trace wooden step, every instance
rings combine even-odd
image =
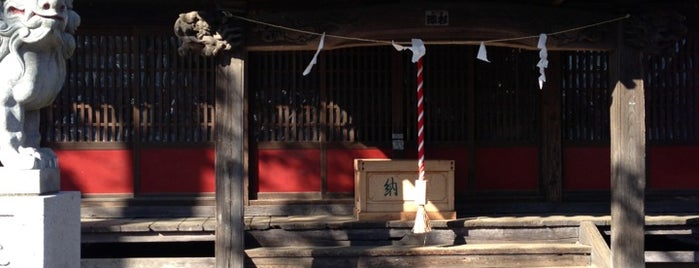
[[[437,267],[441,268],[448,267],[591,267],[591,247],[578,244],[479,244],[477,245],[451,245],[418,247],[412,246],[372,246],[322,247],[266,247],[245,250],[246,260],[245,266],[258,268],[273,267],[331,267],[335,268],[350,267],[354,268],[361,267]],[[170,268],[187,267],[214,267],[214,257],[125,257],[121,258],[85,258],[81,260],[81,268],[151,268],[166,267]]]
[[[590,255],[591,251],[590,247],[578,244],[479,244],[471,245],[413,247],[409,246],[349,247],[268,247],[245,250],[249,261],[245,266],[254,267],[364,267],[535,267],[589,267],[591,263]]]
[[[81,259],[81,268],[178,268],[211,267],[215,267],[215,257],[203,257],[201,258],[85,258]]]

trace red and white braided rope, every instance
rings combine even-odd
[[[424,130],[424,107],[423,84],[423,60],[421,57],[417,62],[417,113],[418,155],[418,180],[425,180],[425,163]]]

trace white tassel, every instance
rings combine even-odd
[[[418,206],[418,207],[412,232],[416,234],[420,234],[427,233],[431,231],[430,221],[427,215],[427,213],[424,205],[423,205]]]

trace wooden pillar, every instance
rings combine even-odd
[[[546,69],[548,80],[543,86],[542,91],[541,121],[542,127],[541,164],[541,177],[542,191],[547,202],[562,202],[562,136],[561,129],[562,125],[561,108],[561,51],[554,51],[549,53],[549,67]]]
[[[405,99],[404,92],[405,90],[403,72],[403,53],[392,53],[391,78],[391,90],[392,101],[391,106],[392,112],[391,116],[392,124],[392,153],[391,158],[396,159],[402,159],[405,155],[405,147],[406,133],[404,113],[404,103]]]
[[[327,172],[328,161],[327,156],[328,146],[326,128],[327,130],[327,123],[326,119],[328,110],[327,108],[329,92],[328,81],[327,69],[326,65],[327,61],[324,53],[319,55],[318,65],[316,70],[320,75],[320,89],[321,111],[320,120],[321,126],[319,139],[320,161],[320,177],[321,181],[320,194],[321,199],[328,199],[328,181],[327,177],[328,171]]]
[[[623,39],[623,26],[620,22],[617,32],[617,47],[612,57],[611,74],[613,84],[612,103],[610,109],[611,153],[611,247],[612,263],[613,267],[645,267],[644,258],[644,198],[646,179],[645,153],[646,149],[645,126],[645,105],[641,50],[624,45]]]
[[[476,113],[477,111],[476,106],[477,102],[476,97],[476,88],[475,84],[476,76],[476,58],[472,57],[468,57],[466,68],[466,87],[467,119],[467,157],[466,172],[467,176],[466,187],[467,191],[475,191],[476,187],[476,143],[477,145],[476,136]],[[476,50],[475,46],[468,46],[468,55],[472,55],[476,54]]]
[[[241,55],[225,52],[218,56],[218,64],[216,72],[216,116],[215,120],[216,150],[215,168],[216,172],[216,228],[215,255],[217,268],[244,267],[244,190],[245,184],[244,175],[244,86],[244,61]]]

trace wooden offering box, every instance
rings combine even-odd
[[[355,169],[355,215],[358,220],[414,220],[417,209],[417,206],[414,201],[416,194],[414,185],[418,175],[416,160],[355,159],[354,163]],[[454,161],[448,160],[431,160],[425,162],[427,186],[427,203],[425,207],[429,218],[433,220],[456,219],[454,208]]]

